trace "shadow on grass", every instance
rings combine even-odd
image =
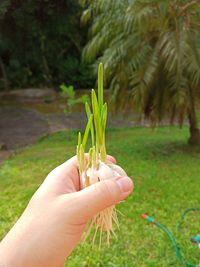
[[[147,151],[155,156],[169,156],[173,154],[189,154],[192,156],[199,155],[200,153],[200,146],[192,146],[183,141],[179,141],[169,142],[164,141],[162,142],[151,142],[151,144],[146,145],[145,148]]]

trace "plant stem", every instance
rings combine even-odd
[[[87,167],[98,168],[98,161],[99,159],[104,162],[106,162],[106,153],[105,138],[105,134],[107,118],[107,105],[103,99],[103,66],[100,62],[98,69],[98,90],[97,95],[93,88],[91,94],[92,112],[89,105],[86,101],[85,108],[88,120],[84,135],[82,140],[81,135],[79,132],[78,140],[77,153],[80,171],[81,172],[85,171],[84,151],[87,143],[88,137],[90,132],[91,136],[92,146],[89,151],[89,155]],[[94,125],[92,124],[94,120]],[[98,99],[97,97],[98,94]]]

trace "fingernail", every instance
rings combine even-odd
[[[116,180],[118,181],[116,181],[120,188],[122,192],[125,192],[123,193],[131,191],[133,187],[133,183],[132,180],[128,177],[120,177]]]

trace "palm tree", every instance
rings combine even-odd
[[[138,107],[140,112],[151,120],[152,124],[154,125],[169,117],[171,124],[176,118],[181,126],[187,116],[190,127],[190,134],[189,143],[194,144],[200,144],[200,131],[198,127],[197,112],[197,108],[200,92],[200,0],[195,0],[191,1],[185,0],[100,0],[93,1],[81,0],[85,7],[81,20],[82,24],[90,23],[89,34],[89,40],[83,52],[83,60],[89,63],[93,63],[94,70],[99,61],[103,61],[106,75],[106,83],[108,87],[112,89],[113,97],[118,104],[120,99],[123,99],[122,106],[131,101],[134,107]]]

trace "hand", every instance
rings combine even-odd
[[[0,266],[11,267],[59,267],[63,266],[66,258],[76,246],[80,239],[88,220],[105,208],[116,204],[127,197],[131,192],[133,188],[133,184],[130,178],[126,177],[114,177],[111,179],[102,181],[95,184],[80,191],[79,176],[76,157],[74,157],[53,170],[47,177],[37,191],[33,196],[24,212],[17,222],[0,244]],[[108,160],[115,162],[113,158],[108,155]]]

